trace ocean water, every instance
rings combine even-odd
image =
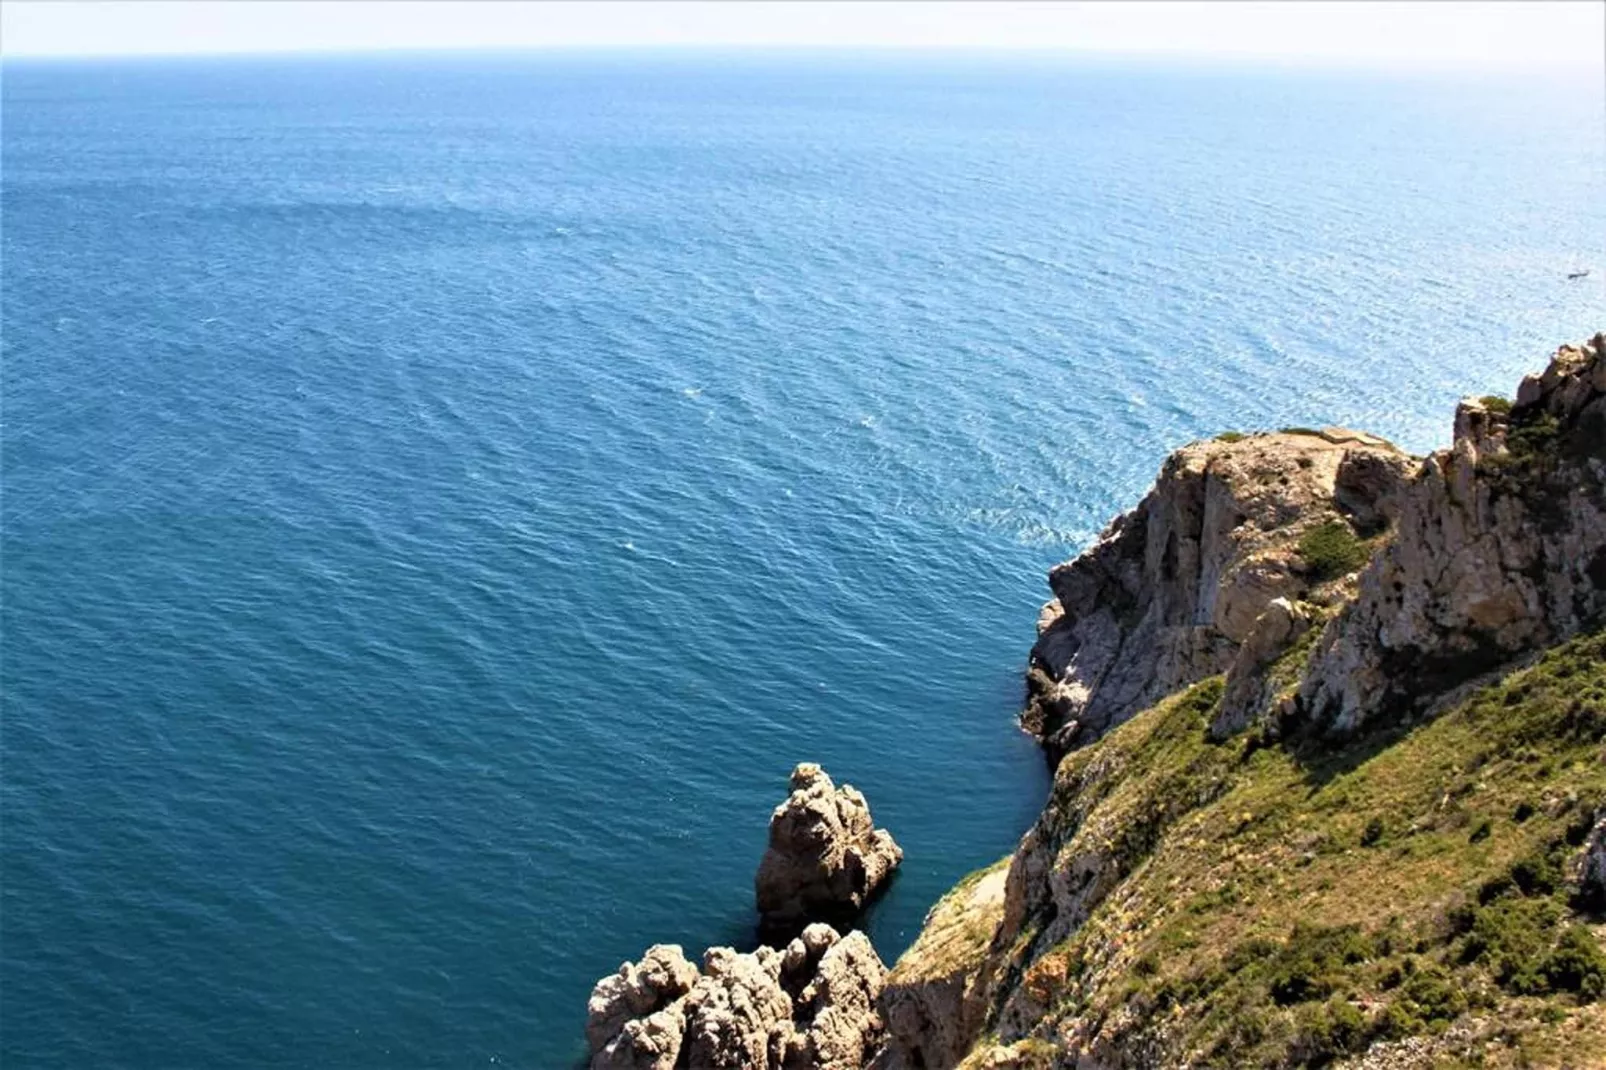
[[[1509,390],[1557,344],[1606,326],[1606,158],[1601,83],[1200,68],[1009,57],[599,55],[38,62],[4,65],[0,221],[3,238],[3,588],[0,592],[0,1061],[6,1068],[567,1067],[583,1054],[583,1004],[593,980],[657,940],[701,947],[751,938],[751,878],[791,765],[813,759],[864,790],[908,859],[867,926],[889,961],[955,878],[1008,852],[1039,806],[1047,775],[1012,721],[1046,567],[1072,554],[1145,488],[1168,448],[1226,429],[1347,422],[1424,450],[1445,442],[1456,396]]]

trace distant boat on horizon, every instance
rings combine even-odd
[[[1567,276],[1567,280],[1574,280],[1587,277],[1590,273],[1590,269],[1586,268],[1571,272]]]

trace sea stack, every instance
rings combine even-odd
[[[903,852],[887,830],[875,828],[865,796],[850,785],[837,786],[817,763],[801,763],[791,772],[789,797],[772,812],[768,846],[756,876],[755,887],[762,928],[769,930],[796,929],[812,921],[842,920],[858,913],[901,863]]]

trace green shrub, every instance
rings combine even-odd
[[[1469,1003],[1467,997],[1448,972],[1437,966],[1416,970],[1405,982],[1398,997],[1385,1011],[1379,1024],[1379,1034],[1389,1039],[1442,1031],[1448,1024],[1467,1010]]]
[[[1512,408],[1512,401],[1500,395],[1486,395],[1479,399],[1484,408],[1492,413],[1503,415],[1511,413]]]
[[[1589,930],[1580,925],[1572,924],[1564,929],[1556,947],[1546,959],[1541,972],[1551,991],[1567,991],[1575,993],[1585,1000],[1596,1000],[1606,996],[1606,956]]]
[[[1307,531],[1300,539],[1298,549],[1305,562],[1313,582],[1322,583],[1357,570],[1367,561],[1369,554],[1366,547],[1348,524],[1340,520],[1330,520]]]
[[[1544,971],[1551,945],[1551,932],[1559,917],[1559,910],[1551,900],[1505,897],[1477,909],[1462,948],[1463,962],[1486,964],[1501,987],[1515,994],[1526,995],[1542,994],[1550,989]]]
[[[1226,431],[1215,436],[1215,441],[1231,444],[1239,442],[1245,439],[1247,435],[1238,431]]]
[[[1296,926],[1272,967],[1269,990],[1274,1001],[1283,1006],[1325,998],[1332,994],[1342,981],[1343,967],[1365,961],[1373,955],[1373,946],[1356,926],[1323,927],[1303,925]]]
[[[1336,1059],[1364,1048],[1369,1038],[1368,1023],[1360,1010],[1345,1000],[1336,997],[1325,1003],[1302,1008],[1296,1018],[1297,1033],[1294,1046],[1300,1061],[1307,1066],[1324,1066]]]
[[[1540,411],[1524,418],[1520,424],[1514,422],[1507,435],[1507,449],[1514,458],[1521,460],[1531,459],[1554,450],[1560,434],[1560,425],[1556,418],[1547,412]]]

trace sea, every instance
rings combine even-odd
[[[861,790],[907,852],[899,877],[863,923],[890,963],[954,880],[1009,853],[1042,804],[1049,772],[1014,720],[1046,574],[1140,498],[1169,449],[1223,431],[1343,423],[1424,451],[1446,444],[1459,395],[1509,392],[1558,345],[1606,328],[1606,108],[1601,77],[1259,67],[1044,54],[667,51],[5,61],[0,67],[0,539],[0,1066],[26,1068],[573,1068],[592,983],[654,943],[752,945],[754,873],[793,765],[812,760]]]

